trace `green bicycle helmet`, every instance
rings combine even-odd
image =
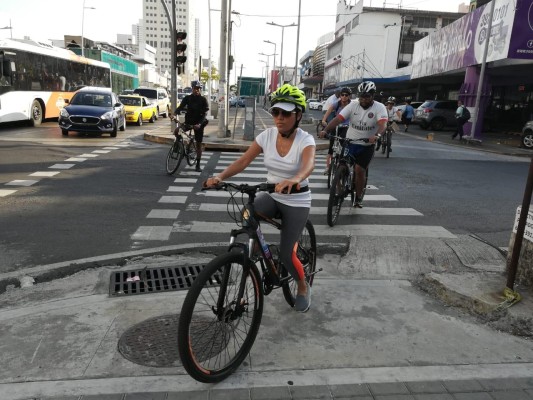
[[[300,111],[305,112],[306,106],[306,98],[304,92],[299,89],[295,86],[289,84],[285,84],[279,88],[271,94],[271,107],[278,103],[285,103],[294,104]],[[286,111],[292,111],[291,109]]]

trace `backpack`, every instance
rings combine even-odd
[[[465,121],[469,121],[471,117],[471,113],[470,112],[466,106],[463,106],[463,112],[462,117]]]

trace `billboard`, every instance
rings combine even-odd
[[[533,0],[495,0],[495,6],[492,21],[490,39],[488,36],[491,2],[475,10],[449,25],[416,42],[414,48],[411,78],[418,78],[455,70],[473,65],[481,64],[485,48],[486,40],[489,40],[487,52],[487,62],[510,58],[533,59]]]

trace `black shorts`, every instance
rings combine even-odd
[[[356,158],[356,164],[360,166],[365,169],[367,168],[373,158],[375,147],[374,145],[363,145],[355,143],[349,143],[349,153]]]
[[[203,126],[198,129],[192,129],[194,130],[194,134],[195,140],[197,143],[201,143],[203,142],[204,128]]]

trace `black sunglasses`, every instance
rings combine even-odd
[[[348,97],[351,95],[343,93],[340,95],[344,97]]]
[[[365,98],[365,99],[373,97],[372,96],[372,94],[371,94],[365,93],[367,94],[360,94],[359,97],[361,98]]]
[[[277,117],[281,114],[283,117],[287,118],[291,116],[291,114],[295,114],[297,112],[295,111],[288,111],[276,108],[273,108],[270,113],[273,117]]]

